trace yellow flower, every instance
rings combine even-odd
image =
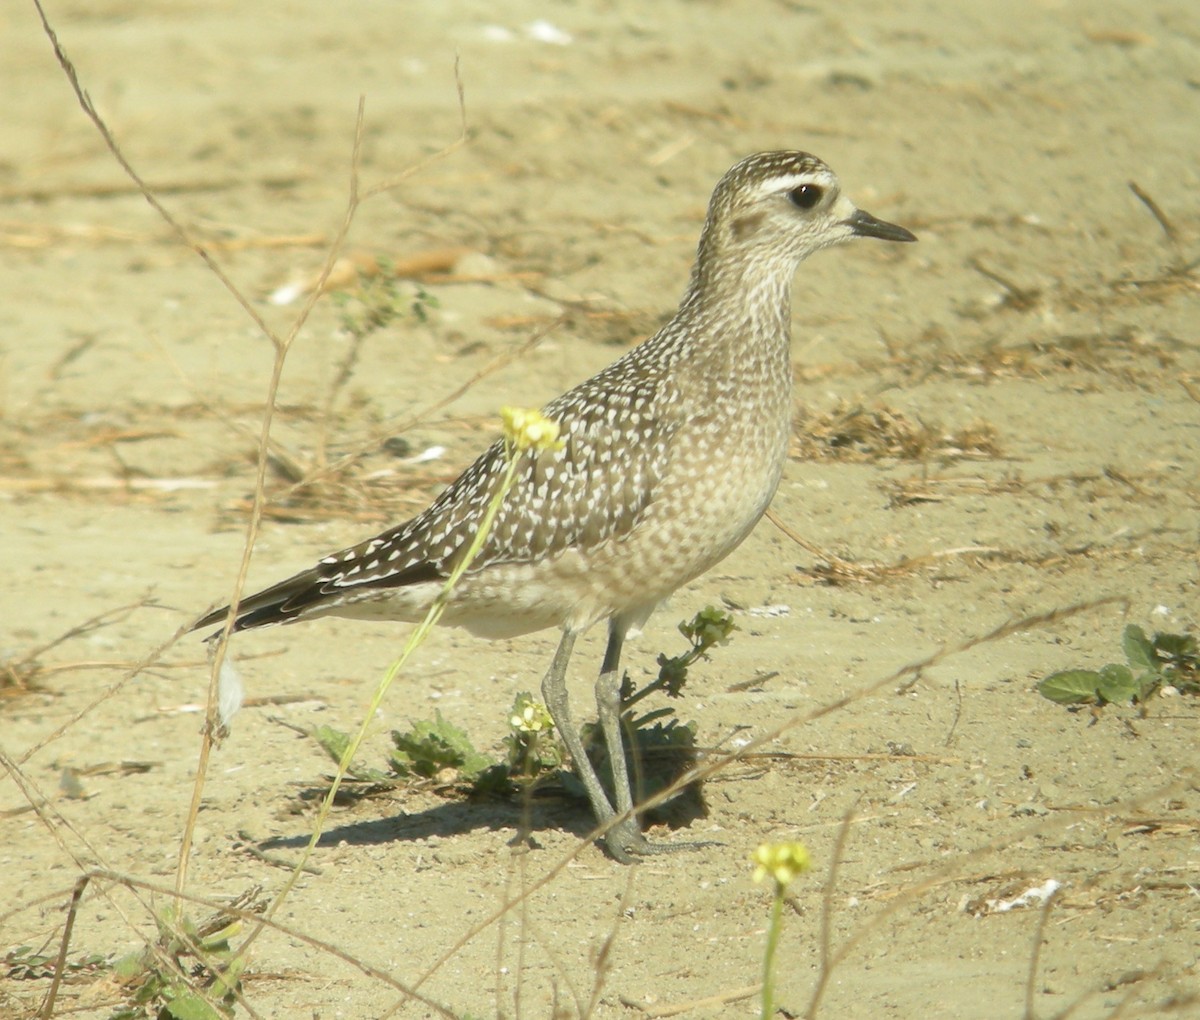
[[[550,728],[553,723],[546,707],[539,702],[531,699],[517,705],[510,719],[512,729],[527,733],[537,733]]]
[[[756,866],[753,877],[756,883],[769,876],[775,881],[778,891],[784,890],[797,875],[810,869],[811,865],[810,855],[806,847],[800,842],[788,842],[784,843],[763,843],[752,853],[752,861]]]
[[[510,407],[501,407],[500,413],[506,440],[519,451],[525,451],[530,449],[545,450],[557,450],[563,448],[563,443],[559,439],[559,427],[558,423],[546,417],[539,410]]]

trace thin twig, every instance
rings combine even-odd
[[[149,903],[149,897],[171,896],[194,905],[204,907],[247,923],[263,922],[269,928],[312,948],[345,962],[369,978],[377,980],[417,1002],[449,1020],[456,1020],[457,1014],[435,1000],[421,994],[413,987],[401,981],[383,969],[374,966],[340,948],[335,944],[312,936],[302,930],[279,921],[264,919],[254,910],[185,892],[177,894],[172,888],[105,868],[84,868],[82,878],[120,885],[128,889],[143,903]],[[39,897],[35,902],[23,905],[24,910],[54,897]],[[2,920],[12,914],[0,916]]]
[[[262,850],[257,844],[256,840],[244,829],[240,829],[237,834],[241,842],[234,847],[240,849],[267,864],[291,870],[297,866],[296,862],[288,860],[282,855]],[[323,869],[318,866],[308,863],[299,864],[301,870],[308,874],[319,875],[323,873]]]
[[[900,668],[843,697],[806,712],[794,715],[729,755],[716,756],[689,770],[664,789],[635,806],[634,811],[639,814],[668,801],[689,785],[704,780],[746,757],[760,752],[790,730],[809,724],[859,701],[878,694],[901,679],[983,644],[1037,627],[1044,626],[1099,607],[1125,601],[1118,598],[1105,598],[1008,621],[983,634],[970,637],[953,646],[944,646],[919,661]],[[595,828],[552,866],[541,878],[513,898],[508,898],[464,933],[432,962],[412,985],[415,990],[422,986],[463,948],[527,898],[535,894],[554,880],[591,845],[604,837],[611,828],[626,820],[627,814],[622,812]],[[991,843],[967,854],[967,861],[989,853],[996,849]],[[393,1016],[404,1005],[401,999],[379,1015],[379,1020]],[[837,954],[836,964],[857,940],[852,938]],[[1037,832],[1060,823],[1055,819],[1041,822]],[[1182,779],[1166,789],[1186,787],[1194,779]],[[1160,789],[1153,796],[1163,795]],[[895,904],[887,909],[899,909]]]
[[[328,478],[333,477],[357,461],[367,452],[378,448],[384,438],[407,432],[462,397],[484,379],[529,353],[566,320],[562,316],[519,343],[499,354],[455,389],[397,423],[390,423],[385,431],[372,436],[338,459],[308,472],[303,478],[275,496],[276,502],[285,502],[294,495]]]
[[[1044,935],[1053,903],[1057,893],[1057,889],[1053,889],[1045,898],[1041,905],[1032,948],[1025,989],[1024,1020],[1035,1020],[1034,1000],[1035,992],[1035,987]]]
[[[112,697],[126,685],[153,666],[159,666],[163,656],[180,638],[186,632],[186,628],[180,628],[145,655],[141,660],[131,666],[125,674],[105,688],[51,732],[28,748],[16,761],[15,765],[22,765],[44,748],[57,740],[104,701]]]
[[[1006,296],[1003,300],[1008,306],[1018,310],[1024,310],[1034,306],[1041,293],[1038,289],[1024,288],[984,265],[976,256],[968,260],[968,264],[986,278],[1002,287],[1006,291]]]
[[[855,565],[832,554],[805,539],[787,524],[782,519],[772,508],[768,507],[763,515],[786,536],[818,559],[825,561],[840,567],[844,567],[851,570],[855,569]]]
[[[1133,194],[1141,201],[1158,223],[1171,243],[1178,244],[1179,238],[1177,230],[1156,201],[1142,188],[1135,182],[1131,180],[1127,184]]]
[[[12,666],[18,671],[31,666],[44,654],[61,644],[100,628],[124,621],[130,614],[139,609],[156,605],[149,596],[145,596],[135,602],[99,613],[69,628],[54,638],[28,652]],[[110,662],[109,666],[120,666],[124,664]]]
[[[762,987],[761,982],[709,996],[665,1006],[647,1007],[643,1004],[623,996],[618,997],[623,1005],[641,1010],[646,1016],[659,1020],[684,1014],[723,1006],[759,995]]]
[[[808,1008],[805,1013],[806,1020],[815,1018],[820,1002],[834,969],[831,960],[831,946],[834,897],[838,875],[860,798],[855,798],[844,814],[830,856],[829,872],[822,891],[821,912],[818,940],[818,974]]]
[[[581,1017],[593,1017],[599,1004],[601,995],[607,980],[611,973],[613,962],[612,952],[620,926],[621,919],[624,917],[633,893],[637,870],[629,867],[621,897],[614,909],[612,924],[602,940],[593,960],[594,979],[591,996],[586,1009],[581,1012]]]
[[[220,265],[194,237],[187,227],[170,212],[123,154],[114,136],[81,83],[77,70],[62,46],[44,11],[41,0],[33,0],[44,30],[53,48],[56,59],[66,75],[81,107],[100,134],[108,150],[148,203],[171,228],[182,243],[196,253],[265,336],[273,337],[273,332],[248,299],[226,274]]]
[[[61,850],[72,859],[84,878],[94,878],[110,873],[103,867],[104,856],[49,800],[34,781],[27,775],[0,748],[0,766],[8,772],[43,825]],[[147,950],[154,956],[159,966],[184,979],[176,961],[160,944],[143,937]],[[121,902],[110,895],[101,883],[101,893],[131,931],[139,931]],[[126,883],[146,914],[162,921],[162,915],[134,884]],[[60,829],[68,831],[83,845],[92,860],[88,861],[66,842]],[[186,934],[179,925],[171,924],[171,934],[183,938]],[[252,1015],[256,1014],[239,996],[239,1000]],[[201,961],[214,974],[214,968],[201,957]],[[93,862],[100,862],[102,869],[96,869]],[[65,948],[60,954],[60,959],[64,959]],[[70,942],[67,938],[63,943],[64,947]]]
[[[61,938],[59,951],[50,985],[40,1013],[42,1020],[49,1020],[53,1015],[53,1009],[59,986],[66,969],[66,959],[69,945],[82,895],[90,880],[90,875],[83,875],[76,883],[72,893],[69,909]]]
[[[254,497],[241,559],[230,599],[228,616],[212,653],[207,699],[208,717],[202,733],[192,797],[181,840],[176,872],[176,890],[181,892],[185,882],[193,835],[207,774],[207,767],[217,732],[216,716],[221,669],[225,660],[227,644],[237,617],[238,606],[244,589],[266,500],[265,494],[271,432],[282,373],[292,343],[307,320],[320,294],[319,288],[307,297],[287,334],[282,338],[263,323],[263,328],[272,341],[275,351],[260,430]],[[347,207],[326,259],[320,280],[323,285],[344,243],[358,206],[358,175],[363,134],[365,99],[360,97],[356,116]]]
[[[944,746],[950,747],[962,715],[963,699],[960,680],[956,678],[954,683],[955,697],[955,711],[951,726],[944,741]]]

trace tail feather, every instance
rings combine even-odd
[[[238,604],[234,632],[252,628],[287,622],[300,614],[305,606],[312,603],[314,596],[318,597],[324,580],[317,568],[312,568],[240,600]],[[189,628],[194,631],[211,626],[223,624],[229,613],[229,604],[205,614]]]
[[[233,632],[293,622],[318,614],[321,609],[352,599],[355,589],[374,589],[405,586],[422,582],[441,580],[443,575],[434,564],[428,562],[415,565],[404,571],[383,577],[370,578],[353,584],[341,583],[338,571],[325,562],[239,600]],[[193,631],[212,626],[223,625],[229,613],[229,604],[203,615],[189,629]]]

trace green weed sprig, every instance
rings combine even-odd
[[[756,867],[753,876],[754,882],[760,882],[769,877],[773,881],[774,893],[764,958],[761,1020],[771,1020],[774,1010],[774,966],[779,937],[782,926],[782,909],[787,887],[796,876],[810,869],[811,861],[807,848],[800,842],[763,843],[753,853],[752,860]]]
[[[627,713],[632,706],[657,690],[665,690],[670,697],[678,697],[687,678],[689,668],[701,659],[707,660],[709,651],[715,646],[727,644],[737,627],[729,613],[710,605],[701,610],[690,620],[681,622],[678,627],[681,634],[690,642],[692,647],[679,655],[668,657],[664,652],[658,655],[659,674],[656,679],[635,694],[627,677],[623,684],[621,697],[623,713]]]
[[[1123,631],[1122,646],[1127,664],[1109,663],[1098,670],[1074,669],[1056,672],[1044,678],[1037,687],[1044,697],[1061,704],[1143,703],[1158,690],[1170,686],[1185,694],[1200,694],[1200,657],[1195,636],[1157,632],[1151,640],[1139,626],[1130,623]]]
[[[515,482],[521,454],[531,449],[550,450],[561,448],[558,424],[535,410],[504,407],[501,411],[507,457],[506,469],[464,556],[455,566],[421,623],[413,630],[400,654],[391,665],[377,687],[357,731],[346,745],[333,780],[318,810],[312,834],[289,878],[264,915],[264,920],[270,920],[295,885],[318,842],[341,785],[389,688],[415,650],[425,641],[443,614],[455,587],[479,554],[506,497]],[[243,954],[265,926],[260,922],[238,950]]]

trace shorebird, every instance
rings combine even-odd
[[[713,191],[689,283],[676,314],[662,329],[600,372],[546,405],[542,413],[560,426],[558,448],[521,451],[516,477],[476,558],[453,590],[441,621],[489,638],[509,637],[552,627],[561,627],[562,637],[542,684],[543,697],[584,786],[610,855],[621,861],[677,846],[647,842],[637,821],[621,734],[619,660],[627,632],[642,625],[658,603],[723,559],[746,538],[773,498],[786,460],[791,423],[790,287],[798,263],[821,249],[862,236],[911,243],[914,234],[854,207],[825,163],[804,151],[775,151],[751,155],[731,167]],[[468,547],[506,470],[508,453],[499,439],[419,515],[237,603],[234,632],[328,616],[394,621],[421,620]],[[613,772],[614,800],[610,800],[583,748],[569,709],[565,674],[578,635],[605,620],[609,636],[594,694]],[[226,606],[202,616],[192,629],[223,623],[231,610]]]

